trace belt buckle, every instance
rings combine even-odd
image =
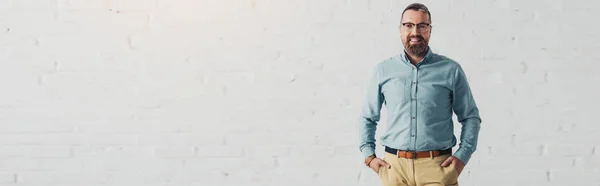
[[[411,158],[409,159],[417,159],[417,152],[415,151],[406,151],[411,154]]]
[[[405,152],[404,150],[405,154],[411,154],[411,157],[407,159],[417,159],[417,152],[415,151],[406,150]],[[400,150],[397,151],[397,156],[400,157]]]

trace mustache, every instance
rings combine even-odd
[[[419,35],[414,35],[416,36],[409,36],[408,39],[409,40],[413,38],[420,39],[420,40],[424,40],[424,38],[423,37]]]

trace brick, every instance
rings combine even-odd
[[[145,133],[153,134],[176,133],[185,133],[193,131],[192,126],[193,125],[188,122],[180,122],[166,121],[162,121],[158,119],[154,120],[153,118],[147,118],[144,113],[144,115],[139,115],[139,120],[134,122],[140,126],[140,129],[137,131],[141,131]]]
[[[0,184],[7,184],[16,182],[16,174],[9,171],[5,171],[7,172],[0,172]]]
[[[185,0],[174,1],[158,0],[156,5],[158,10],[159,19],[157,23],[165,24],[169,27],[175,25],[183,25],[188,22],[205,23],[223,23],[234,22],[240,18],[248,10],[250,10],[251,2],[239,3],[230,4],[226,5],[214,0],[201,1]],[[213,15],[221,15],[218,19]],[[203,11],[198,12],[199,8]]]
[[[37,10],[54,10],[58,7],[56,5],[57,0],[50,0],[36,1],[28,0],[25,0],[21,1],[13,1],[12,4],[12,8],[14,9],[18,9]]]
[[[553,156],[569,158],[567,157],[591,156],[592,154],[594,149],[594,145],[576,144],[553,144],[548,146],[546,150],[548,156]]]
[[[522,145],[520,144],[516,144],[516,146],[502,145],[492,146],[487,149],[482,149],[482,151],[489,151],[491,156],[498,157],[507,157],[514,156],[525,157],[523,156],[530,157],[535,157],[542,156],[545,152],[545,145],[541,144],[530,144],[532,145],[526,144]]]
[[[579,184],[592,183],[596,183],[600,182],[600,178],[597,176],[600,172],[598,169],[563,169],[559,170],[552,170],[550,173],[550,183],[558,185],[565,184]]]
[[[598,156],[589,156],[585,157],[575,158],[575,164],[574,168],[582,168],[591,169],[595,168],[600,167],[600,157]]]
[[[85,184],[91,182],[99,182],[97,183],[105,182],[111,178],[109,172],[103,171],[85,171],[67,170],[62,171],[21,171],[17,172],[17,181],[19,184],[28,185],[77,185]],[[98,185],[96,184],[90,184],[93,185]]]
[[[73,124],[69,123],[63,123],[57,122],[59,123],[38,122],[30,121],[33,120],[43,120],[48,118],[39,117],[35,118],[25,119],[23,120],[3,123],[0,127],[0,133],[59,133],[63,133],[74,132],[75,128]],[[22,111],[27,111],[27,109],[23,109]],[[15,117],[11,116],[9,117]]]
[[[342,146],[355,145],[357,142],[357,140],[353,140],[356,138],[357,134],[353,133],[341,133],[334,136],[329,134],[321,134],[316,136],[316,143],[314,143],[318,145],[337,146]]]
[[[151,153],[152,149],[147,147],[126,146],[111,146],[104,148],[105,151],[108,156],[119,157],[138,157],[138,158],[151,155]]]
[[[13,4],[11,0],[4,0],[0,1],[0,7],[3,7],[1,8],[0,9],[8,9],[12,8],[12,4]]]
[[[160,147],[155,149],[155,152],[158,157],[169,158],[185,158],[194,157],[196,149],[193,147]]]
[[[117,11],[129,11],[133,10],[138,11],[145,11],[154,10],[156,5],[156,1],[154,0],[108,0],[106,1],[105,1],[107,9],[108,8]]]
[[[511,164],[503,161],[506,157],[495,157],[483,158],[479,159],[477,165],[470,165],[476,167],[479,169],[494,169],[501,170],[506,169],[525,168],[548,169],[555,169],[570,168],[574,166],[574,158],[559,158],[552,156],[526,157],[521,157],[517,156],[515,157],[511,157]]]
[[[220,171],[205,171],[207,170],[200,171],[196,171],[189,169],[185,169],[180,170],[179,173],[173,175],[169,182],[178,185],[199,185],[203,184],[212,185],[221,185],[225,180],[229,178],[229,173]]]
[[[130,133],[134,133],[140,129],[141,127],[139,123],[133,122],[128,118],[124,118],[120,119],[115,119],[112,121],[104,121],[104,119],[100,119],[95,121],[80,122],[76,127],[77,132],[90,133],[115,134],[119,134],[123,133],[125,134]],[[113,123],[109,124],[106,123]]]
[[[105,0],[90,0],[86,1],[66,0],[57,0],[59,10],[105,10],[107,9],[106,2]]]
[[[521,183],[528,183],[532,184],[543,183],[547,183],[547,171],[542,169],[536,169],[539,167],[532,167],[530,168],[537,168],[535,169],[518,169],[520,170],[512,169],[503,169],[505,168],[494,170],[490,169],[486,170],[483,169],[475,171],[470,174],[470,177],[475,185],[479,185],[489,183],[494,183],[512,185],[517,185]],[[499,175],[504,175],[512,177],[514,179],[504,179]],[[528,176],[521,176],[526,175]]]
[[[208,134],[186,133],[169,133],[165,134],[148,134],[138,135],[137,145],[160,146],[171,146],[169,147],[178,146],[192,146],[215,145],[224,145],[224,135],[214,134]]]
[[[207,158],[193,159],[185,160],[183,164],[183,170],[195,172],[217,171],[222,172],[225,174],[232,171],[240,168],[238,165],[244,164],[244,162],[248,161],[247,159],[239,158],[217,157],[219,158]]]
[[[83,170],[83,163],[69,158],[34,158],[16,157],[14,158],[3,158],[0,162],[0,171],[50,171],[73,170]]]
[[[86,140],[87,144],[94,145],[132,145],[136,144],[137,136],[130,134],[88,134]]]
[[[173,171],[174,169],[181,168],[182,160],[178,159],[171,159],[152,157],[138,156],[140,157],[132,156],[115,156],[107,155],[105,156],[91,157],[87,157],[75,158],[79,161],[85,162],[84,165],[86,171],[100,170],[112,172],[113,171],[139,171],[137,172],[146,171],[158,170],[167,171]]]
[[[248,157],[252,158],[265,157],[281,157],[290,156],[290,146],[280,145],[256,145],[258,146],[247,147],[246,150]]]
[[[358,168],[359,164],[353,164],[357,167],[353,169],[339,169],[338,167],[343,165],[341,164],[334,164],[332,165],[324,166],[314,171],[313,178],[315,183],[327,185],[334,185],[338,184],[343,185],[351,185],[355,184],[356,180],[352,179],[347,179],[348,176],[357,177],[359,172],[356,168]],[[370,172],[375,176],[376,175],[374,172]]]
[[[256,171],[249,169],[240,169],[242,170],[237,170],[232,172],[228,174],[229,179],[225,179],[223,182],[223,185],[237,185],[241,184],[246,185],[251,185],[256,186],[260,185],[267,180],[276,180],[277,176],[275,173],[276,171],[272,170],[265,172],[260,171]],[[278,181],[273,181],[274,184]],[[269,184],[269,185],[273,185],[273,184]]]
[[[128,48],[114,48],[126,46],[127,42],[126,35],[138,32],[147,29],[148,23],[148,17],[147,13],[138,11],[129,11],[117,9],[118,8],[113,9],[107,5],[106,9],[98,10],[82,11],[78,9],[67,11],[59,11],[56,15],[56,21],[60,23],[67,23],[76,25],[77,27],[78,34],[72,36],[85,36],[94,35],[95,31],[104,31],[107,37],[103,38],[88,38],[83,41],[92,42],[97,45],[89,47],[97,48],[103,48],[107,50],[117,49],[122,50]],[[56,33],[60,36],[67,36],[62,33]],[[71,42],[79,42],[76,40],[72,40]],[[113,47],[109,47],[112,41]],[[117,43],[113,43],[116,41],[121,41]],[[105,67],[112,67],[110,66],[102,66]]]
[[[71,148],[62,146],[5,146],[0,149],[0,157],[5,158],[17,157],[40,158],[64,158],[71,157]]]
[[[17,181],[21,184],[49,184],[64,183],[69,182],[69,179],[66,179],[66,175],[57,172],[45,171],[21,171],[23,172],[19,172]],[[77,176],[72,173],[68,176],[70,177]]]
[[[219,146],[211,145],[209,146],[201,146],[197,147],[197,154],[199,157],[206,158],[239,158],[244,157],[246,153],[243,148],[239,148],[238,146]]]
[[[147,169],[147,170],[134,171],[128,170],[118,170],[109,172],[110,177],[110,181],[107,183],[129,184],[138,185],[143,184],[144,186],[147,182],[150,186],[151,185],[159,183],[164,183],[168,182],[168,177],[171,173],[170,172],[162,171],[159,169],[150,169],[152,170]]]
[[[334,152],[335,156],[345,156],[343,157],[350,156],[355,156],[359,154],[356,154],[356,152],[358,148],[354,145],[350,145],[346,146],[338,146],[334,148]],[[376,149],[376,151],[379,151],[381,149]]]
[[[318,175],[315,170],[314,170],[303,168],[298,167],[298,169],[294,171],[294,174],[285,174],[285,173],[278,176],[278,178],[274,181],[271,182],[278,183],[282,183],[286,184],[288,183],[292,185],[304,185],[312,183],[316,183],[315,180]],[[291,168],[289,169],[285,169],[288,170],[292,170]]]
[[[0,135],[0,145],[38,145],[42,146],[47,145],[53,146],[60,145],[82,145],[86,143],[84,140],[85,138],[84,134],[66,133],[68,134],[62,133],[58,133],[54,134],[50,133],[7,133]]]
[[[291,157],[302,157],[307,158],[311,157],[312,158],[316,158],[322,156],[330,156],[334,155],[335,151],[333,147],[329,146],[315,146],[317,145],[309,146],[302,146],[298,145],[291,148]]]
[[[227,134],[225,137],[225,143],[228,145],[255,145],[266,144],[289,145],[308,145],[315,144],[317,136],[308,134],[304,134],[300,133],[296,134],[284,134],[256,133],[243,133],[241,134]]]
[[[6,38],[2,36],[2,39],[11,50],[16,54],[14,57],[24,57],[18,54],[26,53],[21,50],[14,50],[17,49],[23,49],[27,48],[31,50],[36,50],[35,36],[43,35],[47,31],[52,30],[53,26],[55,26],[55,11],[51,9],[43,9],[43,3],[39,3],[40,7],[29,9],[13,9],[2,11],[0,15],[9,19],[2,19],[3,25],[7,26],[2,32],[4,36],[10,36]],[[21,62],[24,63],[43,63],[45,60],[25,60],[28,62]],[[36,57],[32,56],[26,57],[23,59],[35,59]],[[8,56],[7,60],[13,58],[12,54]],[[12,19],[12,17],[21,17],[21,19]],[[45,52],[40,51],[40,54],[49,54]],[[32,22],[36,22],[39,24],[27,24]],[[48,28],[45,31],[41,28]]]
[[[205,168],[200,169],[213,170],[220,170],[229,173],[241,170],[250,170],[254,172],[259,173],[268,172],[268,171],[281,169],[281,163],[287,158],[283,157],[251,157],[253,158],[230,159],[219,159],[211,158],[207,160],[218,160],[210,165],[206,165]],[[237,162],[237,165],[229,166],[232,164]],[[220,163],[222,167],[218,167]]]
[[[105,166],[103,162],[105,160],[108,161],[116,160],[117,161],[125,159],[149,159],[156,158],[156,155],[152,147],[146,147],[124,146],[82,146],[78,147],[73,147],[73,157],[81,161],[91,164]],[[119,167],[124,166],[121,164],[113,164]],[[104,160],[101,161],[96,161],[94,160]]]

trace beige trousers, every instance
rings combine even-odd
[[[426,158],[412,159],[400,158],[393,154],[385,152],[383,160],[392,166],[390,169],[384,166],[379,167],[378,174],[383,186],[458,186],[458,173],[455,167],[454,163],[446,167],[440,166],[451,154],[437,156],[432,158]]]

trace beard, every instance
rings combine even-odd
[[[426,55],[428,48],[428,44],[427,42],[422,36],[418,35],[416,36],[409,36],[406,41],[405,45],[406,51],[412,55],[419,56],[417,57],[422,57]],[[410,41],[412,38],[419,39],[420,39],[421,42],[416,44],[411,44]]]

